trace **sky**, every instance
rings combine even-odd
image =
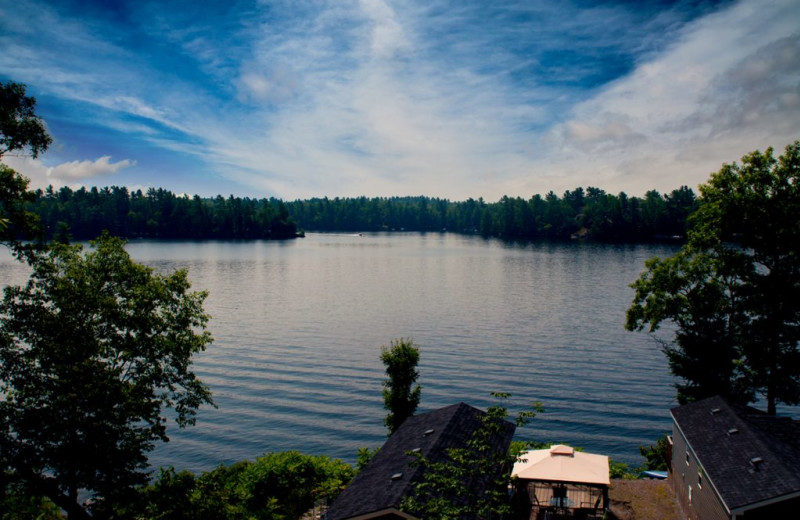
[[[458,200],[482,197],[491,203],[504,195],[524,197],[592,186],[639,197],[652,188],[665,193],[685,185],[695,189],[724,164],[771,145],[778,153],[800,137],[800,3],[796,0],[687,1],[417,0],[230,0],[224,1],[0,0],[0,81],[24,82],[54,140],[49,150],[37,159],[6,155],[2,160],[31,179],[31,188],[97,186],[162,187],[179,194],[283,198],[423,195]]]

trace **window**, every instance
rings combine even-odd
[[[703,475],[702,471],[698,471],[698,481],[697,485],[698,489],[702,489],[703,479]]]
[[[692,492],[693,490],[691,485],[689,485],[688,488],[688,501],[690,505],[692,502]]]
[[[686,465],[689,466],[690,464],[690,456],[688,451],[686,451],[686,457],[685,455]]]

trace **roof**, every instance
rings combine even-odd
[[[784,417],[771,416],[754,408],[729,402],[722,397],[716,396],[671,409],[671,415],[703,469],[707,477],[730,512],[749,509],[763,502],[800,493],[800,422]]]
[[[609,457],[602,455],[579,452],[568,446],[562,445],[555,445],[548,449],[532,450],[520,455],[520,461],[514,465],[512,475],[520,479],[553,482],[561,482],[591,484],[610,485],[609,470]]]
[[[408,464],[416,459],[409,452],[418,449],[423,456],[433,461],[445,460],[449,448],[465,447],[472,434],[481,424],[480,418],[486,413],[464,403],[459,403],[408,418],[384,444],[370,462],[332,504],[326,516],[327,520],[342,520],[381,511],[392,511],[398,508],[401,500],[414,489],[414,484],[422,477],[422,469]],[[494,449],[504,452],[508,450],[515,428],[514,424],[504,420],[504,433],[493,440]]]

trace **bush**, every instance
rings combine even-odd
[[[139,508],[140,516],[155,519],[232,520],[236,519],[289,520],[297,519],[314,506],[315,501],[322,499],[333,500],[352,479],[355,473],[354,469],[344,462],[323,456],[305,455],[295,451],[275,453],[269,453],[253,461],[241,461],[229,466],[222,466],[196,477],[188,472],[176,472],[171,468],[162,471],[153,484],[142,490],[142,503]]]

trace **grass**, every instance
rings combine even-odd
[[[686,520],[667,481],[653,480],[612,480],[609,496],[610,502],[609,519],[624,520]]]

